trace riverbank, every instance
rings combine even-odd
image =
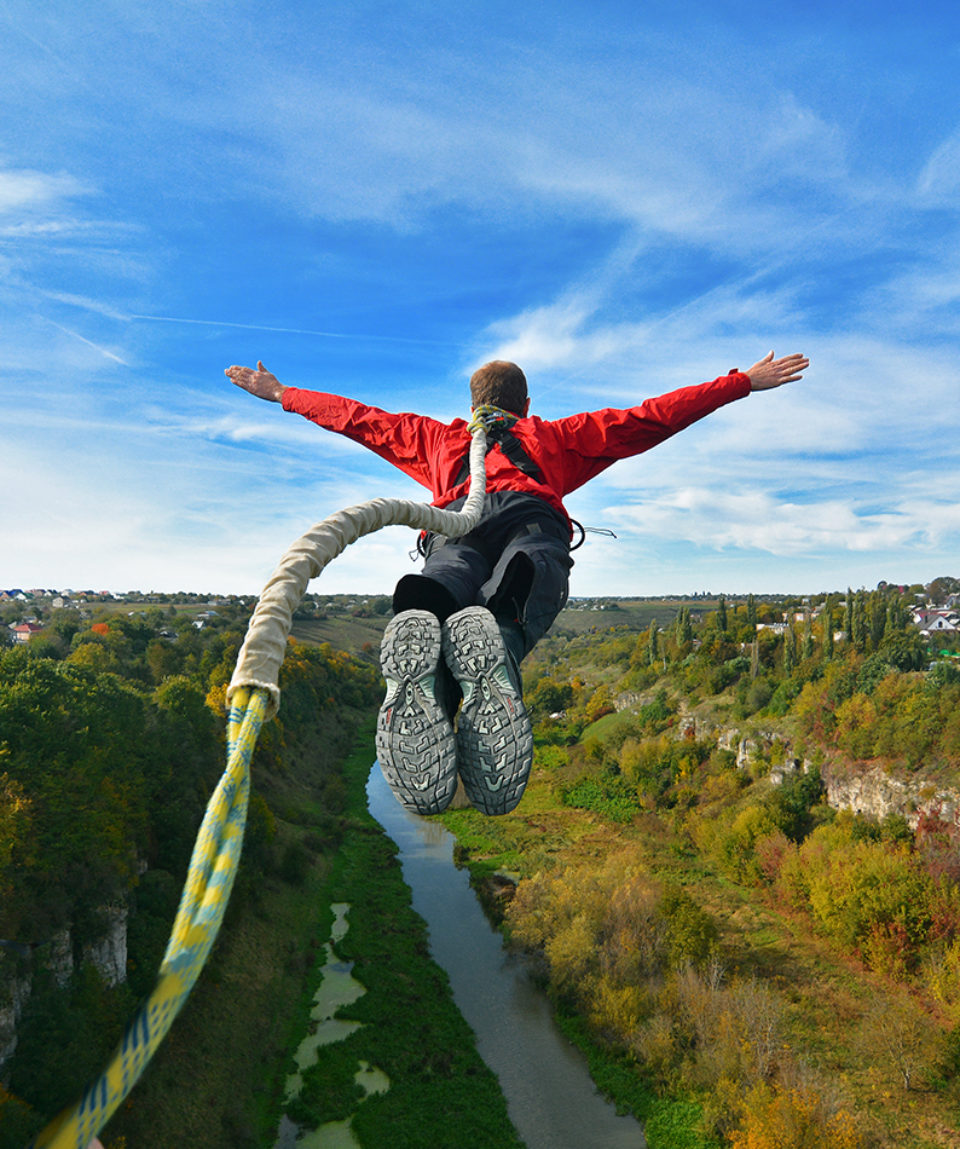
[[[601,859],[614,842],[588,813],[561,806],[552,791],[535,769],[521,805],[515,813],[491,820],[473,809],[450,810],[439,817],[457,840],[457,863],[466,867],[490,918],[502,926],[502,886],[497,898],[498,876],[505,874],[529,876],[556,863],[556,858],[571,851]],[[616,1105],[618,1112],[631,1114],[642,1123],[648,1149],[718,1149],[718,1142],[703,1132],[701,1106],[690,1098],[658,1096],[636,1060],[596,1041],[582,1018],[564,1009],[562,1002],[556,1004],[556,1020],[570,1041],[582,1050],[589,1064],[591,1076],[600,1092]]]

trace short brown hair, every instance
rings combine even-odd
[[[527,383],[524,373],[516,364],[505,361],[492,361],[478,369],[471,377],[470,384],[472,406],[477,407],[487,404],[499,407],[521,416],[527,399]]]

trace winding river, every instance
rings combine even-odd
[[[641,1126],[633,1117],[619,1116],[594,1087],[583,1054],[566,1039],[554,1021],[548,999],[533,983],[525,960],[504,950],[500,934],[489,924],[469,883],[469,874],[453,865],[454,838],[443,826],[402,810],[384,781],[378,765],[374,764],[366,787],[370,812],[398,846],[405,880],[412,892],[413,906],[428,924],[431,955],[450,977],[455,1003],[476,1034],[479,1053],[499,1079],[513,1123],[528,1149],[645,1149]]]

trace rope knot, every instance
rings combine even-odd
[[[472,413],[472,417],[468,425],[468,430],[472,435],[481,428],[486,432],[495,429],[508,429],[521,418],[516,414],[492,405],[485,404],[474,408]]]

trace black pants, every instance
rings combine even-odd
[[[562,516],[537,496],[517,492],[494,492],[486,494],[483,514],[477,528],[457,540],[431,534],[425,539],[426,560],[421,574],[403,576],[395,589],[393,605],[395,613],[410,609],[424,609],[436,614],[440,621],[468,605],[483,605],[495,616],[508,650],[517,665],[541,638],[567,601],[570,568],[574,565],[569,552],[570,532]],[[464,499],[452,503],[447,509],[458,510]]]

